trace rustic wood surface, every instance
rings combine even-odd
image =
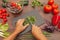
[[[10,16],[8,19],[8,23],[10,27],[9,26],[9,31],[12,32],[14,32],[12,31],[16,28],[12,26],[12,22],[11,22],[14,17],[15,19],[15,15],[14,15],[9,12],[7,12],[11,15]],[[50,14],[44,14],[43,9],[43,7],[39,7],[38,10],[40,10],[40,14],[49,21],[51,21],[52,16],[51,12]],[[56,31],[50,35],[52,36],[47,38],[49,39],[47,40],[60,40],[60,33]],[[29,5],[30,6],[25,6],[23,12],[21,13],[25,13],[30,11],[34,9]],[[47,4],[47,1],[49,0],[38,0],[44,4]],[[8,0],[11,2],[18,2],[20,0]],[[55,0],[55,2],[60,6],[60,2],[59,4],[60,0]],[[1,1],[3,0],[0,0],[0,7],[2,10],[1,4],[3,3]],[[29,4],[31,4],[32,0],[29,0]],[[2,40],[4,39],[0,37],[0,40]],[[60,9],[60,7],[58,8]],[[16,16],[18,16],[17,14]]]

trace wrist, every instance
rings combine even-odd
[[[19,34],[21,32],[16,30],[12,33],[17,34]]]

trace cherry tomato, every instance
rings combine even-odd
[[[58,23],[59,21],[59,16],[58,15],[54,15],[52,19],[52,23],[55,27]]]
[[[16,7],[16,3],[12,2],[11,1],[11,6],[14,7]]]
[[[7,17],[9,17],[9,14],[6,14]]]
[[[58,9],[54,9],[53,12],[54,15],[56,15],[60,12],[59,11]]]
[[[0,9],[0,14],[1,16],[2,12]]]
[[[58,7],[58,5],[57,4],[53,4],[52,7],[52,9],[57,9]]]
[[[54,0],[49,0],[48,3],[48,5],[50,5],[54,4]]]
[[[1,14],[0,16],[1,20],[3,17]]]
[[[2,16],[6,16],[6,13],[3,13]]]
[[[2,13],[6,13],[6,9],[2,9],[2,11],[1,9]]]
[[[52,11],[52,6],[49,5],[45,5],[44,7],[44,11],[48,13]]]
[[[21,6],[16,7],[18,8],[19,11],[21,8]]]
[[[1,17],[4,19],[6,19],[6,16]]]
[[[4,22],[7,22],[7,19],[3,19]]]

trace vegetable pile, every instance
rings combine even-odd
[[[10,2],[6,4],[7,8],[9,11],[9,12],[13,13],[17,13],[21,12],[22,8],[23,7],[19,4],[14,2]]]
[[[7,21],[7,16],[8,18],[9,14],[8,15],[6,9],[1,9],[0,12],[0,19],[4,20],[3,21],[2,24],[5,24]]]
[[[47,5],[44,6],[44,12],[48,13],[52,12],[53,16],[52,18],[52,22],[53,26],[59,26],[56,28],[60,29],[60,17],[59,13],[58,4],[54,3],[54,0],[49,0]]]
[[[9,36],[10,33],[8,32],[7,31],[9,27],[7,23],[3,25],[0,23],[0,36],[5,38]]]

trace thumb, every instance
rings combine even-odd
[[[27,26],[28,27],[29,24],[28,24],[24,26],[24,30]]]

